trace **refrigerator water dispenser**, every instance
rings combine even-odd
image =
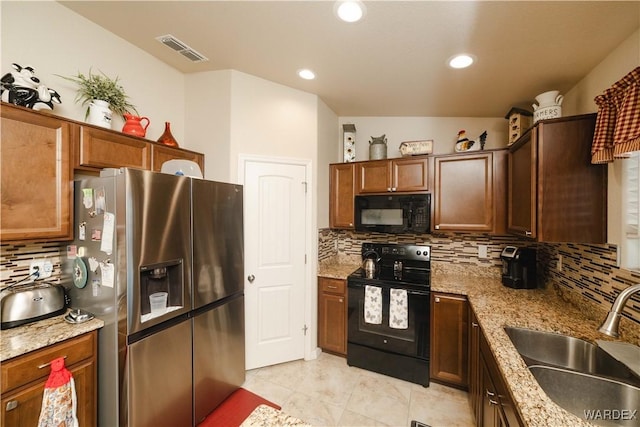
[[[183,261],[180,259],[140,267],[140,307],[141,321],[144,322],[163,315],[172,311],[183,308],[184,304],[183,297],[184,293],[183,290],[185,285],[183,271]],[[151,300],[159,295],[166,295],[166,309],[156,309],[152,310],[152,304]]]

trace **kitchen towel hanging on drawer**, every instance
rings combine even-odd
[[[51,361],[50,365],[51,371],[50,375],[45,385],[45,387],[39,419],[38,427],[57,427],[61,426],[70,427],[78,427],[79,423],[76,415],[77,411],[77,400],[74,380],[70,371],[66,369],[64,359],[65,358],[61,357]]]

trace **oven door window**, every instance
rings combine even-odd
[[[389,319],[390,295],[391,286],[379,285],[382,289],[382,321],[379,325],[365,322],[365,284],[354,285],[350,284],[348,290],[348,341],[354,343],[388,351],[405,355],[427,359],[429,355],[429,291],[408,290],[408,308],[407,313],[408,327],[404,329],[398,329],[390,327]]]

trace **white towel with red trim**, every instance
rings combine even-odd
[[[50,362],[51,372],[45,386],[38,427],[78,427],[77,410],[77,400],[74,380],[70,371],[66,369],[65,365],[64,358],[60,357]]]

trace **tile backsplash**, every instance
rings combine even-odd
[[[62,276],[61,267],[61,262],[65,255],[63,247],[59,242],[54,242],[50,243],[26,243],[4,244],[0,245],[0,288],[14,284],[25,278],[29,275],[30,262],[34,260],[49,260],[53,266],[52,277],[45,279],[47,282],[59,284]]]
[[[362,242],[422,243],[432,245],[432,260],[479,267],[501,267],[500,253],[506,245],[523,246],[535,246],[537,250],[539,284],[546,287],[553,286],[560,292],[567,301],[593,307],[594,316],[601,316],[609,310],[615,298],[622,290],[635,283],[640,283],[640,272],[627,270],[616,267],[617,249],[615,245],[595,245],[560,243],[536,243],[513,236],[497,236],[473,233],[447,233],[412,235],[408,234],[396,235],[377,233],[358,233],[347,230],[320,229],[319,234],[319,248],[318,252],[320,261],[339,253],[358,256]],[[623,316],[640,326],[640,296],[636,295],[629,300],[624,311]],[[478,245],[487,245],[488,259],[478,259]],[[562,270],[557,269],[558,255],[562,255]]]

